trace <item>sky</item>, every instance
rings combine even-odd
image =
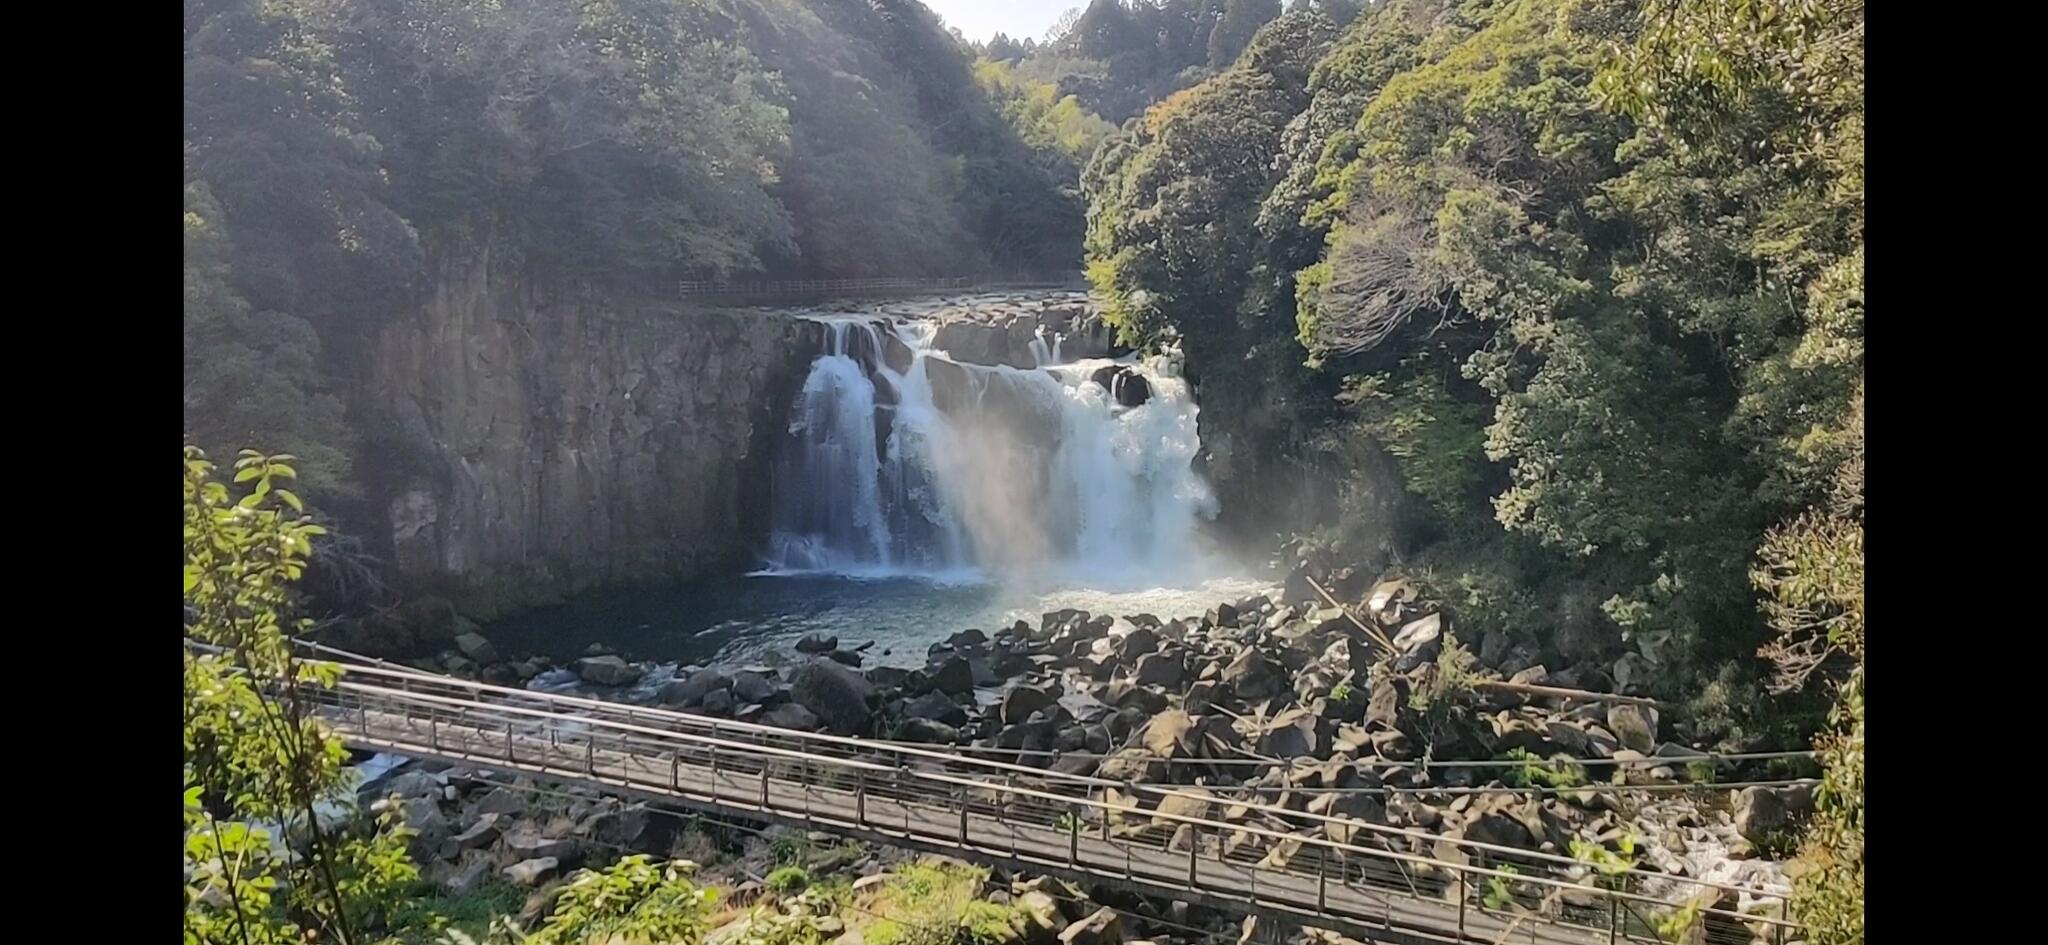
[[[1086,7],[1086,0],[924,0],[925,4],[941,17],[947,26],[959,28],[970,41],[986,41],[999,31],[1019,40],[1028,37],[1042,40],[1044,35],[1064,11],[1071,7]]]

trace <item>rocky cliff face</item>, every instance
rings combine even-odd
[[[586,293],[558,291],[512,274],[486,259],[447,270],[413,317],[386,326],[373,342],[360,401],[374,428],[371,492],[386,515],[388,553],[401,582],[445,594],[479,619],[595,586],[684,577],[748,564],[764,528],[767,466],[778,423],[823,340],[819,324],[761,312],[691,311],[672,305],[623,305]]]

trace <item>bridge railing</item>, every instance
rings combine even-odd
[[[806,732],[572,696],[514,689],[395,669],[351,665],[340,687],[324,697],[338,722],[400,717],[427,745],[441,732],[505,731],[482,755],[510,751],[505,766],[537,770],[518,760],[542,747],[550,759],[579,746],[593,758],[601,751],[637,760],[646,769],[631,781],[642,790],[666,788],[662,778],[687,765],[863,795],[878,801],[943,808],[1054,834],[1081,833],[1148,854],[1178,854],[1175,834],[1207,837],[1209,859],[1252,877],[1280,874],[1344,888],[1373,888],[1418,900],[1454,903],[1461,921],[1483,922],[1520,909],[1541,916],[1540,922],[1592,930],[1616,941],[1660,941],[1654,926],[1675,901],[1698,900],[1709,942],[1793,941],[1798,928],[1780,916],[1718,906],[1724,895],[1771,899],[1766,892],[1631,869],[1597,882],[1585,865],[1569,858],[1486,844],[1170,786],[1130,784],[906,746]],[[1317,837],[1295,833],[1301,826],[1322,829]],[[1230,820],[1206,816],[1216,808],[1229,810]],[[1198,855],[1189,853],[1189,870],[1199,870]],[[1782,913],[1782,899],[1764,907]]]

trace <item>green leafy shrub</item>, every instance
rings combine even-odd
[[[1016,912],[978,899],[988,873],[984,868],[921,861],[898,870],[883,887],[867,910],[882,917],[863,931],[868,945],[959,945],[964,938],[984,945],[1001,940],[1006,928],[1022,928]]]
[[[1558,789],[1578,787],[1588,782],[1585,767],[1562,753],[1546,763],[1538,756],[1524,748],[1516,748],[1506,754],[1507,758],[1515,760],[1520,764],[1505,771],[1503,778],[1510,785],[1526,788],[1536,787]]]
[[[1500,865],[1497,871],[1508,876],[1492,876],[1488,877],[1482,902],[1486,908],[1497,911],[1506,909],[1514,903],[1511,886],[1511,877],[1520,873],[1513,865]]]
[[[184,633],[211,651],[188,648],[184,655],[183,721],[185,941],[198,944],[279,945],[315,938],[349,940],[391,917],[401,892],[417,881],[418,872],[405,853],[407,836],[395,810],[385,810],[371,830],[340,830],[309,814],[329,804],[352,801],[344,742],[311,713],[314,691],[331,687],[340,676],[337,665],[297,659],[290,637],[306,631],[310,621],[294,616],[293,585],[304,573],[312,538],[323,533],[286,484],[296,479],[291,456],[242,451],[233,481],[247,490],[239,495],[217,479],[202,450],[184,448]],[[251,825],[281,824],[281,832]]]
[[[785,865],[801,863],[812,848],[807,837],[800,834],[786,833],[774,837],[769,844],[770,856],[774,862]]]
[[[588,942],[621,940],[639,945],[698,941],[706,930],[709,913],[717,898],[716,890],[699,887],[691,880],[696,864],[678,860],[656,866],[646,854],[625,857],[604,870],[579,870],[561,889],[554,909],[541,929],[528,939],[529,945],[584,945]]]
[[[399,942],[405,945],[451,940],[450,932],[470,937],[490,935],[493,921],[518,914],[526,897],[526,892],[508,883],[487,880],[466,892],[458,894],[447,893],[439,887],[422,885],[414,888],[393,912],[390,925]]]
[[[767,888],[779,894],[788,894],[800,892],[809,887],[811,880],[809,873],[800,866],[791,865],[778,868],[770,872],[765,878]]]

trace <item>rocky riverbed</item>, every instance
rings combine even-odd
[[[1676,900],[1692,893],[1687,877],[1746,888],[1702,905],[1773,915],[1790,885],[1776,853],[1812,804],[1807,785],[1712,789],[1707,784],[1759,779],[1758,771],[1670,741],[1671,722],[1656,706],[1600,698],[1616,687],[1607,668],[1583,664],[1553,672],[1517,650],[1487,666],[1456,641],[1452,614],[1397,577],[1371,582],[1354,574],[1321,572],[1322,585],[1351,607],[1328,605],[1298,568],[1280,593],[1218,603],[1200,615],[1097,614],[1067,608],[994,629],[967,628],[931,644],[921,667],[868,666],[864,646],[817,634],[741,665],[681,666],[598,651],[558,667],[541,658],[503,659],[480,633],[465,629],[431,666],[494,681],[563,690],[784,727],[947,747],[968,754],[1116,781],[1184,786],[1229,820],[1303,833],[1342,832],[1344,839],[1434,858],[1466,858],[1458,839],[1584,861],[1593,846],[1627,857],[1650,876],[1642,891]],[[493,869],[544,858],[570,831],[613,831],[598,801],[537,833],[473,832],[492,808],[466,794],[437,848],[457,879],[481,868],[465,851],[490,849]],[[1396,829],[1368,833],[1341,826],[1345,819]],[[1139,803],[1183,803],[1126,795]]]

